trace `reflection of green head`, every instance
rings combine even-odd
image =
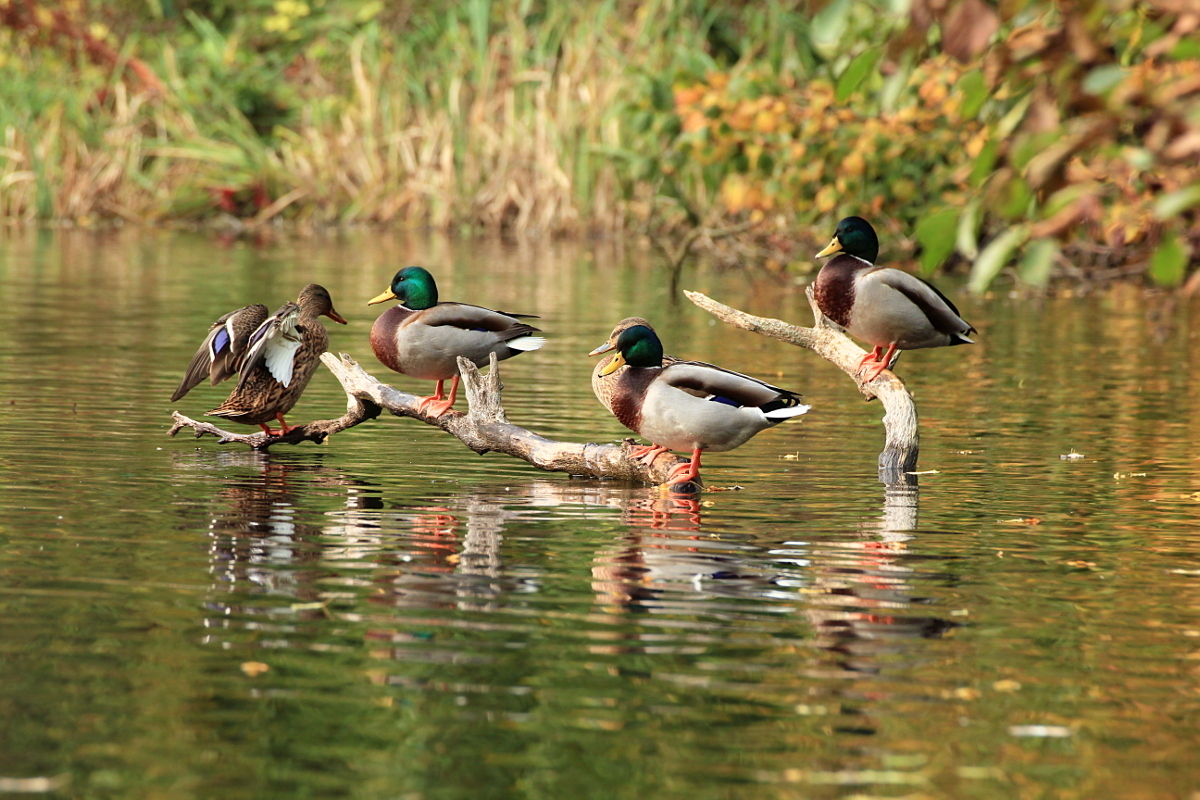
[[[438,304],[438,293],[434,277],[425,269],[418,266],[410,266],[399,271],[395,276],[390,287],[393,294],[404,306],[414,310],[421,310],[431,308]]]

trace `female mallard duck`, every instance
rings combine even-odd
[[[648,463],[663,450],[691,450],[691,463],[678,465],[668,476],[668,484],[694,481],[699,472],[702,451],[726,451],[736,448],[762,430],[808,411],[810,407],[802,403],[799,395],[758,380],[702,362],[665,360],[662,343],[650,325],[634,324],[624,328],[618,324],[615,344],[598,347],[593,353],[617,350],[600,371],[600,377],[611,379],[595,387],[599,399],[627,427],[653,442],[651,447],[638,449],[634,455]]]
[[[897,269],[880,267],[873,264],[879,248],[876,232],[866,220],[853,216],[840,220],[831,243],[817,257],[841,253],[823,266],[816,279],[814,291],[816,303],[824,315],[856,337],[873,345],[873,351],[862,359],[859,370],[872,363],[876,364],[863,378],[869,382],[886,369],[896,351],[974,343],[967,335],[976,330],[960,317],[953,303],[928,282]]]
[[[410,266],[396,273],[388,290],[369,301],[369,305],[396,299],[402,304],[386,310],[374,323],[371,332],[371,345],[378,359],[389,369],[420,379],[437,381],[435,395],[421,398],[417,409],[438,418],[453,406],[460,380],[457,357],[462,356],[480,366],[487,364],[491,353],[495,352],[499,360],[509,359],[521,352],[539,349],[545,342],[545,338],[530,335],[539,330],[517,319],[528,315],[509,314],[463,303],[439,302],[436,284],[431,274],[421,267]],[[443,393],[443,381],[453,378],[448,400]]]
[[[328,334],[317,317],[324,315],[343,325],[347,321],[335,311],[329,292],[318,284],[309,284],[300,293],[297,301],[286,303],[270,317],[266,305],[255,304],[225,314],[212,325],[207,337],[193,358],[182,381],[171,397],[174,403],[208,376],[213,386],[239,372],[241,376],[236,387],[222,404],[206,414],[250,425],[259,425],[267,435],[284,435],[298,426],[288,426],[283,415],[292,409],[308,384],[328,343]],[[278,419],[282,430],[274,431],[265,423]]]

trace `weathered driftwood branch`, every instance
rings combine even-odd
[[[243,443],[256,450],[263,451],[276,444],[298,444],[305,441],[312,441],[321,445],[331,435],[377,417],[382,409],[377,403],[347,395],[347,411],[342,417],[332,420],[318,420],[294,428],[286,435],[268,435],[260,431],[252,434],[240,434],[227,431],[207,422],[194,420],[175,410],[172,414],[174,422],[167,434],[173,437],[185,427],[193,429],[196,439],[208,434],[216,437],[219,444],[234,442]],[[333,357],[327,352],[323,357]]]
[[[886,483],[894,483],[905,473],[915,469],[919,450],[918,419],[914,401],[902,381],[888,369],[871,381],[864,381],[859,372],[859,365],[866,354],[817,308],[811,285],[807,294],[816,322],[812,328],[801,327],[776,319],[754,316],[720,303],[699,292],[684,291],[685,295],[695,304],[723,321],[740,328],[759,333],[811,350],[840,368],[854,380],[860,392],[869,399],[878,398],[884,407],[885,447],[878,460],[881,479]]]
[[[669,453],[662,453],[648,466],[629,457],[632,438],[617,444],[574,443],[548,439],[508,421],[501,400],[502,383],[494,354],[487,375],[482,375],[472,362],[459,358],[463,387],[469,408],[466,413],[453,410],[437,418],[418,411],[419,398],[399,391],[373,377],[348,355],[339,356],[326,352],[321,359],[342,385],[347,395],[347,413],[340,419],[311,422],[294,430],[285,436],[268,436],[261,432],[249,435],[230,433],[208,423],[192,420],[175,411],[175,423],[168,433],[173,436],[183,427],[194,428],[197,438],[206,434],[216,436],[220,443],[241,442],[261,451],[280,443],[295,444],[307,440],[322,442],[330,435],[376,417],[383,409],[396,416],[409,417],[449,432],[476,453],[501,452],[523,460],[543,470],[597,478],[610,478],[661,484],[673,468],[686,460]],[[672,489],[678,491],[695,490],[690,484],[675,484]]]
[[[661,454],[649,467],[628,457],[632,439],[619,444],[576,443],[551,440],[508,421],[501,400],[502,385],[496,359],[492,356],[488,375],[482,375],[474,364],[460,357],[458,361],[469,409],[466,414],[453,410],[435,419],[416,410],[419,398],[401,392],[377,380],[352,359],[343,354],[340,359],[327,352],[322,359],[342,384],[348,396],[375,404],[398,416],[412,417],[450,433],[476,453],[501,452],[525,461],[543,470],[597,478],[611,478],[662,484],[673,467],[685,461],[672,454]]]

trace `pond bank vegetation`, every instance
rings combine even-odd
[[[881,228],[891,259],[915,257],[923,274],[966,263],[972,288],[980,292],[1001,275],[1034,287],[1056,277],[1146,276],[1160,286],[1200,289],[1200,16],[1185,0],[1049,1],[913,0],[902,14],[859,0],[726,4],[702,1],[536,3],[525,0],[472,0],[450,4],[285,0],[247,2],[98,0],[61,3],[9,0],[0,5],[0,217],[19,220],[223,223],[240,231],[284,221],[299,231],[356,223],[539,235],[646,233],[679,259],[697,245],[781,271],[812,270],[811,252],[832,221],[851,213],[869,217]]]

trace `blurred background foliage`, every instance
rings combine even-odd
[[[285,218],[300,227],[367,222],[540,234],[637,231],[722,247],[730,259],[798,271],[814,268],[810,254],[842,215],[861,214],[880,228],[885,260],[915,257],[923,274],[966,263],[973,289],[984,290],[999,276],[1040,287],[1057,275],[1089,280],[1141,275],[1163,286],[1200,287],[1200,11],[1191,0],[810,0],[654,0],[386,2],[379,0],[0,0],[0,213],[10,218],[81,222],[217,219],[247,229]]]

